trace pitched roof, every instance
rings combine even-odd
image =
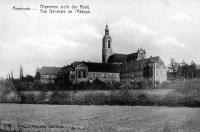
[[[125,63],[127,59],[127,55],[125,54],[118,54],[116,53],[112,55],[108,58],[108,63]]]
[[[39,69],[40,76],[41,75],[57,75],[61,68],[59,67],[49,67],[45,66]]]
[[[67,74],[70,72],[68,71],[75,70],[75,67],[79,65],[80,64],[85,64],[83,65],[87,66],[89,72],[102,72],[115,73],[119,73],[120,71],[120,66],[121,68],[120,64],[105,63],[91,62],[87,62],[81,61],[83,62],[75,62],[70,65],[66,66],[61,69],[59,73],[60,73],[64,72],[62,73]]]
[[[133,54],[128,54],[127,57],[127,62],[129,62],[137,60],[138,57],[138,53],[131,53]]]
[[[108,63],[120,63],[131,62],[137,60],[138,56],[138,55],[137,51],[136,53],[126,54],[118,54],[116,53],[112,55],[108,58]]]
[[[72,71],[73,70],[73,66],[72,65],[69,65],[65,66],[60,69],[58,74],[69,74],[71,70]]]
[[[122,67],[118,64],[104,63],[89,62],[84,62],[82,63],[88,67],[88,71],[93,72],[107,72],[110,73],[108,72],[113,73],[119,73],[120,71],[120,67]]]
[[[137,60],[133,61],[130,63],[117,64],[109,63],[105,63],[89,62],[83,62],[85,61],[79,62],[81,61],[77,62],[77,61],[73,63],[70,65],[64,67],[59,71],[62,72],[64,73],[62,74],[69,74],[69,72],[76,69],[74,68],[80,64],[85,64],[83,65],[87,66],[89,72],[99,72],[116,73],[125,72],[126,68],[128,68],[128,71],[134,71],[141,70],[146,64],[155,63],[160,63],[165,66],[163,61],[159,58],[161,57],[155,56],[157,57],[152,57],[142,60]],[[119,57],[123,57],[123,54],[114,54],[117,55]],[[134,56],[134,52],[133,54],[128,54]]]

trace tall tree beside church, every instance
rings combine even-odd
[[[23,75],[23,69],[21,65],[20,66],[20,80],[22,80],[24,76]]]
[[[12,69],[10,74],[12,81],[14,79]]]

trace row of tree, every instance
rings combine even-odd
[[[189,64],[184,61],[184,59],[181,63],[177,62],[174,58],[171,58],[170,63],[168,67],[168,78],[175,80],[176,79],[182,79],[186,80],[194,78],[198,78],[199,77],[198,72],[197,66],[195,62],[193,61],[192,60],[190,64]]]

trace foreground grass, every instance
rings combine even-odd
[[[190,131],[195,132],[200,132],[200,108],[191,108],[183,107],[179,108],[167,107],[143,106],[102,106],[64,105],[43,105],[21,104],[0,104],[0,129],[9,130],[11,127],[11,130],[36,131],[88,131],[104,131],[115,132],[119,131],[138,132],[179,132],[177,131],[186,132]]]

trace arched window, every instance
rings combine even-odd
[[[81,71],[78,71],[78,78],[81,78]]]
[[[83,71],[83,78],[86,78],[86,71]]]
[[[110,40],[108,40],[108,48],[110,48]]]

